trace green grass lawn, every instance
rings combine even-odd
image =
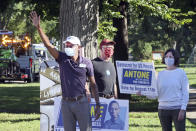
[[[161,127],[158,116],[157,112],[130,112],[129,115],[129,131],[161,131]],[[188,121],[190,120],[186,120],[186,131],[195,131],[196,129],[196,125],[193,124]],[[175,131],[174,127],[173,125],[173,130]]]
[[[39,83],[27,83],[29,84],[23,83],[18,83],[16,84],[10,83],[6,84],[0,84],[0,112],[19,113],[39,113],[40,102],[40,90]]]
[[[40,131],[40,116],[41,115],[32,113],[30,114],[23,114],[7,113],[0,113],[0,131]]]
[[[129,111],[138,111],[136,112],[141,111],[151,112],[155,112],[157,111],[158,103],[157,99],[153,100],[148,99],[144,96],[131,95],[131,100],[129,102]]]
[[[40,131],[40,113],[39,115],[40,109],[40,96],[40,92],[39,83],[27,83],[29,84],[23,83],[8,83],[6,84],[0,84],[0,131]]]
[[[196,88],[196,67],[187,67],[183,68],[186,73],[187,77],[188,77],[190,86]]]

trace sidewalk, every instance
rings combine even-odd
[[[187,113],[186,116],[187,114],[187,119],[189,119],[192,123],[196,124],[196,88],[190,87],[189,94],[189,101],[187,109]]]

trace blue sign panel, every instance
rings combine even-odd
[[[140,85],[151,86],[152,75],[152,71],[142,70],[125,69],[124,70],[123,68],[122,82],[123,84],[127,84]]]

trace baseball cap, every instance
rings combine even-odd
[[[69,38],[68,36],[64,42],[63,40],[63,44],[67,42],[69,42],[75,45],[79,45],[80,47],[81,43],[78,37],[74,36],[69,36]]]
[[[103,39],[105,40],[102,40],[100,44],[100,48],[104,45],[113,45],[117,43],[108,39]]]

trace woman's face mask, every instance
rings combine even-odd
[[[174,65],[174,58],[167,58],[166,56],[165,60],[165,64],[169,67],[170,67]]]
[[[169,52],[165,55],[165,59],[163,60],[165,60],[165,64],[169,67],[173,66],[175,61],[174,58],[173,54],[171,53],[173,52]]]

